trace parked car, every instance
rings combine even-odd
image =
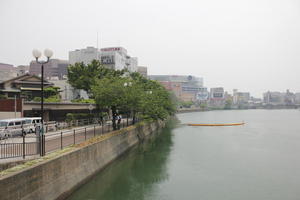
[[[26,134],[28,130],[27,128],[26,121],[24,118],[12,118],[14,119],[10,119],[0,120],[0,138],[4,138],[9,137]]]

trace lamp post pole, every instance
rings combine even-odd
[[[44,107],[43,109],[44,103],[44,65],[42,62],[41,69],[41,114],[42,128],[42,132],[43,134],[43,130],[44,116]],[[38,60],[37,61],[38,63]]]
[[[126,123],[127,127],[129,124],[128,120],[129,116],[129,110],[127,107],[126,112]],[[124,87],[131,87],[132,86],[132,82],[125,82],[124,85]]]
[[[37,60],[41,57],[41,53],[40,51],[35,49],[32,53],[35,58],[37,63],[40,64],[41,64],[41,114],[40,112],[41,118],[41,122],[40,133],[39,133],[41,140],[41,148],[40,155],[43,156],[45,155],[45,145],[44,128],[44,64],[48,63],[50,59],[50,58],[53,54],[53,52],[51,50],[47,49],[45,49],[44,54],[47,58],[47,60],[45,61],[41,61]]]

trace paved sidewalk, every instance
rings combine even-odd
[[[107,121],[104,126],[97,124],[93,124],[81,127],[70,128],[53,131],[45,133],[45,152],[48,153],[56,150],[61,149],[73,144],[77,144],[82,142],[95,136],[108,133],[112,130],[112,121]],[[24,159],[32,159],[32,156],[39,156],[40,144],[40,138],[33,133],[32,134],[28,134],[24,137],[17,137],[5,139],[0,141],[0,163],[3,163],[11,161],[13,162],[16,161],[24,160],[23,158],[24,150],[26,155]],[[121,128],[127,127],[127,120],[122,118]],[[129,120],[129,126],[133,120]],[[15,157],[13,158],[5,158],[7,157]]]

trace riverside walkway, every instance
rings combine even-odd
[[[46,154],[53,151],[64,148],[68,146],[80,143],[86,140],[96,136],[108,133],[113,130],[111,121],[107,121],[101,125],[97,123],[79,127],[74,128],[70,128],[53,131],[45,133],[44,137],[45,141],[44,153]],[[25,158],[31,159],[34,157],[39,157],[41,150],[41,137],[37,136],[33,133],[25,136],[14,137],[5,139],[0,141],[0,163],[4,163],[13,161],[17,161],[27,159]],[[133,122],[130,120],[122,119],[121,123],[118,126],[118,128],[124,128],[130,125]]]

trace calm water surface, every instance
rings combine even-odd
[[[227,200],[300,200],[300,110],[245,110],[243,111],[218,111],[178,114],[179,124],[164,129],[161,135],[134,149],[95,176],[92,180],[73,193],[69,200],[95,199],[114,200],[180,200],[184,199]],[[245,126],[227,127],[187,127],[184,123],[218,123],[241,122],[246,122]]]

